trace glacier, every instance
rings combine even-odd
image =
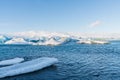
[[[32,45],[59,45],[64,43],[68,41],[68,39],[66,38],[59,38],[57,41],[55,38],[51,38],[43,42],[39,42]]]
[[[12,38],[12,39],[5,42],[4,44],[28,44],[30,43],[26,41],[22,38]]]
[[[44,57],[36,59],[29,61],[28,61],[21,63],[10,66],[0,68],[0,78],[8,77],[9,76],[13,76],[26,73],[33,72],[44,68],[52,65],[58,62],[58,59],[54,58]]]
[[[4,35],[7,36],[6,41],[5,41],[1,43],[0,44],[20,44],[21,46],[21,44],[36,45],[59,45],[64,43],[68,41],[69,41],[70,37],[70,35],[61,33],[57,33],[55,32],[53,33],[40,31],[40,32],[28,31],[29,32],[24,32],[12,33]],[[1,38],[1,41],[5,39]],[[1,36],[3,36],[2,34]]]
[[[21,58],[16,57],[16,58],[6,60],[0,61],[0,66],[3,66],[16,64],[24,61],[24,60],[25,59]]]
[[[26,32],[19,32],[13,33],[1,34],[0,37],[0,45],[3,44],[13,44],[17,45],[15,44],[24,45],[22,44],[29,45],[51,45],[55,46],[65,44],[71,42],[73,42],[79,44],[85,43],[86,44],[102,44],[106,43],[107,40],[114,39],[120,39],[120,37],[116,36],[119,34],[114,34],[113,36],[109,34],[110,35],[94,34],[90,34],[74,33],[61,33],[53,32],[37,31],[28,31]],[[104,39],[102,40],[93,40],[95,39]],[[88,40],[91,39],[90,41]]]

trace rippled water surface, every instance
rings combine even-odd
[[[2,60],[17,57],[24,57],[26,61],[41,57],[54,57],[58,58],[59,62],[56,64],[47,68],[31,73],[20,75],[12,77],[9,77],[1,79],[0,80],[120,80],[120,42],[118,41],[113,41],[115,42],[111,42],[111,44],[101,45],[96,45],[78,44],[72,44],[57,46],[39,46],[21,45],[0,45],[0,60]]]

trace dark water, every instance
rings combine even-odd
[[[78,44],[72,44],[57,46],[40,46],[14,45],[0,45],[0,60],[2,60],[17,57],[23,57],[26,59],[24,60],[29,60],[41,57],[54,57],[58,58],[59,62],[56,64],[47,68],[31,73],[20,75],[12,77],[9,77],[1,79],[0,80],[120,80],[120,43],[119,41],[115,41],[110,44],[102,45],[96,45]]]

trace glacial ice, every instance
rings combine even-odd
[[[22,38],[14,38],[10,40],[9,39],[6,43],[5,41],[5,44],[30,44]]]
[[[12,59],[0,61],[0,66],[4,66],[9,65],[16,64],[21,62],[25,60],[22,58],[14,58]]]
[[[77,42],[77,43],[93,44],[104,44],[109,42],[103,41],[99,41],[99,40],[97,41],[95,40],[94,39],[99,38],[108,40],[114,37],[115,36],[111,37],[110,35],[108,36],[101,35],[97,34],[98,35],[92,34],[86,34],[76,33],[78,34],[72,33],[62,33],[52,32],[36,31],[37,32],[33,31],[26,31],[28,32],[23,32],[11,33],[3,35],[0,35],[0,44],[23,44],[27,45],[25,44],[30,45],[58,45],[69,42],[72,42],[68,40],[73,40]],[[92,38],[93,39],[92,41],[90,40],[83,40],[86,39],[90,39]],[[78,43],[77,41],[80,40]]]
[[[85,44],[108,44],[110,42],[99,40],[93,40],[87,39],[89,40],[80,40],[76,43]]]
[[[6,37],[2,35],[0,35],[0,43],[4,43],[6,41]]]
[[[10,66],[0,68],[0,78],[8,77],[9,76],[13,76],[26,73],[33,72],[44,68],[52,65],[58,62],[58,59],[54,58],[43,57],[41,58],[40,58],[29,61],[17,64]]]
[[[59,45],[64,43],[67,39],[68,38],[61,38],[57,40],[53,38],[51,38],[43,42],[39,42],[36,44],[33,45]]]

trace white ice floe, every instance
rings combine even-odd
[[[82,41],[79,43],[86,44],[92,44],[92,42],[90,41]]]
[[[93,40],[87,39],[89,40],[81,40],[76,43],[85,44],[108,44],[110,42],[99,40]]]
[[[25,60],[22,58],[14,58],[12,59],[0,61],[0,66],[10,65],[19,63]]]
[[[91,44],[108,44],[110,42],[104,41],[100,41],[96,40],[91,42],[93,43]]]
[[[58,59],[54,58],[50,58],[45,57],[41,58],[40,58],[33,60],[21,63],[10,66],[5,67],[1,68],[0,69],[0,78],[8,77],[9,76],[13,76],[26,73],[33,72],[44,68],[52,65],[58,62]]]

